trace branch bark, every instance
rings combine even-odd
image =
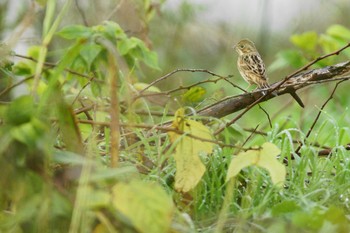
[[[298,74],[290,78],[286,81],[283,80],[272,84],[269,89],[272,89],[279,85],[282,82],[286,82],[273,92],[277,94],[276,96],[270,93],[260,100],[259,103],[263,102],[281,95],[290,94],[298,90],[314,84],[326,82],[339,80],[338,78],[350,79],[350,76],[344,77],[350,70],[350,60],[345,62],[339,63],[334,65],[318,69],[309,70]],[[239,111],[249,106],[257,100],[263,96],[261,89],[255,91],[250,93],[246,93],[236,96],[229,97],[225,99],[219,101],[198,111],[198,115],[220,118],[225,116]]]

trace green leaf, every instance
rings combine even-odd
[[[42,122],[35,118],[33,118],[30,122],[22,124],[19,126],[11,128],[10,132],[9,132],[13,138],[27,145],[31,148],[35,147],[39,141],[39,140],[43,134],[43,133],[46,128],[44,124]]]
[[[52,195],[52,208],[51,210],[53,214],[61,216],[69,216],[71,213],[72,209],[72,205],[70,201],[69,202],[68,197],[66,197],[60,193],[56,192],[53,192]]]
[[[92,82],[90,85],[91,91],[94,96],[101,96],[102,90],[102,88],[100,84],[96,82]]]
[[[287,200],[289,201],[284,201],[280,203],[276,204],[272,207],[272,214],[274,217],[289,213],[291,213],[300,210],[301,208],[297,202],[295,201]]]
[[[305,229],[318,230],[317,232],[349,232],[350,229],[346,215],[343,209],[338,207],[332,206],[325,211],[319,208],[315,208],[308,212],[302,211],[298,212],[293,215],[292,221],[294,225],[301,227]],[[323,229],[332,229],[331,231],[327,231]]]
[[[193,103],[199,102],[199,101],[203,100],[205,93],[206,95],[206,91],[203,87],[197,86],[190,88],[189,90],[184,93],[182,97],[183,101]]]
[[[9,123],[14,125],[18,125],[29,122],[31,119],[34,113],[35,108],[34,107],[33,97],[26,95],[27,96],[22,96],[14,100],[10,105],[7,110],[5,120]]]
[[[93,32],[91,28],[80,25],[71,25],[64,27],[61,31],[57,32],[57,35],[61,36],[61,37],[69,40],[73,39],[88,38],[92,36]]]
[[[157,54],[153,51],[146,50],[142,50],[143,58],[143,62],[149,67],[157,70],[161,70],[160,69],[158,62],[158,58]]]
[[[156,183],[148,183],[136,180],[129,183],[119,183],[113,187],[112,194],[113,192],[112,201],[115,208],[128,218],[134,227],[141,233],[161,233],[168,232],[172,219],[174,208],[171,197]]]
[[[322,48],[325,53],[329,53],[334,51],[340,48],[340,47],[345,45],[345,43],[344,42],[340,42],[339,39],[336,38],[326,34],[322,34],[320,37],[319,42]],[[346,52],[346,51],[347,50],[343,51]]]
[[[62,90],[54,90],[56,94],[55,97],[55,102],[53,99],[51,103],[55,103],[55,108],[57,115],[62,140],[64,143],[67,150],[78,153],[79,154],[83,154],[84,150],[84,146],[82,141],[81,134],[77,125],[76,115],[74,114],[71,106],[65,102],[63,95]]]
[[[269,66],[269,71],[271,72],[282,68],[291,67],[297,68],[300,67],[306,63],[307,61],[301,54],[300,52],[293,50],[283,50],[276,54],[277,57],[275,61]]]
[[[102,190],[94,189],[90,186],[86,186],[82,192],[86,193],[86,202],[87,206],[86,207],[91,209],[98,208],[107,207],[110,205],[111,197],[110,193],[109,193],[106,191]]]
[[[118,41],[117,46],[118,52],[123,56],[129,53],[131,49],[135,48],[141,43],[142,43],[139,39],[135,38],[129,38],[131,39],[126,39]]]
[[[291,38],[291,42],[296,46],[302,49],[309,51],[314,51],[317,45],[318,40],[318,36],[316,32],[312,31],[308,32],[306,32],[302,34],[297,35],[293,35]]]
[[[337,230],[336,232],[348,232],[350,231],[350,227],[347,215],[344,210],[344,209],[334,206],[331,206],[324,214],[326,220],[330,222],[336,226]]]
[[[84,60],[87,64],[89,69],[91,68],[91,65],[102,50],[102,48],[100,45],[94,44],[90,43],[92,44],[88,44],[84,46],[83,46],[80,52],[80,54]]]
[[[100,32],[104,33],[104,35],[111,39],[113,39],[117,38],[123,40],[127,38],[126,34],[120,26],[120,25],[115,22],[111,21],[105,21],[103,24],[103,26],[97,26],[93,27],[93,31]]]
[[[22,76],[26,76],[33,75],[35,71],[35,67],[26,62],[17,62],[13,67],[13,72],[15,75]]]
[[[280,149],[273,144],[268,142],[263,144],[261,149],[251,150],[244,152],[239,153],[236,157],[232,159],[227,174],[226,181],[230,180],[233,177],[237,176],[242,169],[249,166],[255,165],[266,169],[269,173],[272,181],[275,185],[282,186],[285,179],[286,173],[286,169],[284,165],[279,162],[275,157],[280,154]]]
[[[30,46],[32,47],[28,48],[27,52],[28,56],[29,56],[35,59],[38,59],[39,57],[41,47],[39,46]]]
[[[158,59],[157,54],[154,52],[149,50],[149,48],[145,45],[143,41],[137,38],[133,37],[129,39],[120,40],[117,46],[120,53],[125,56],[128,55],[132,57],[132,60],[138,59],[145,63],[148,67],[159,70]]]
[[[327,34],[333,37],[339,38],[347,40],[350,40],[350,30],[347,28],[341,25],[336,24],[329,27],[326,32]]]

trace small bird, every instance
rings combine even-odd
[[[240,73],[243,78],[249,85],[247,89],[253,84],[257,85],[259,89],[267,88],[269,87],[268,80],[266,73],[265,65],[262,59],[253,42],[248,39],[244,39],[235,44],[234,48],[238,53],[237,67]],[[304,107],[304,105],[299,97],[295,92],[291,92],[292,97],[296,100],[301,107]],[[264,90],[262,94],[267,94]]]

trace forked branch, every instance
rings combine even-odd
[[[271,85],[270,89],[273,89],[277,86],[282,82],[285,83],[275,90],[278,96],[291,93],[308,86],[326,82],[329,82],[342,80],[346,80],[350,79],[350,73],[348,76],[347,74],[350,70],[350,61],[345,62],[323,68],[311,70],[297,75],[289,78],[287,82],[283,80],[275,83]],[[268,94],[264,97],[261,90],[258,90],[250,93],[246,93],[236,96],[229,97],[204,108],[198,111],[198,115],[207,116],[220,118],[225,116],[239,111],[246,108],[252,104],[256,101],[260,99],[258,103],[266,101],[275,97],[277,97],[272,94]]]

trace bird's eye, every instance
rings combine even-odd
[[[244,48],[244,45],[239,45],[239,48],[242,49]]]

